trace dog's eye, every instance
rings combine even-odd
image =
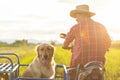
[[[47,47],[47,50],[51,50],[51,48],[49,47]]]
[[[42,51],[45,49],[43,48],[39,49]]]

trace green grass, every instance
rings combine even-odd
[[[111,51],[107,52],[106,57],[106,66],[105,64],[106,69],[106,73],[107,77],[106,80],[120,80],[120,48],[110,48],[110,50]],[[37,54],[36,55],[34,48],[35,50],[35,46],[24,46],[22,47],[0,47],[0,51],[3,52],[13,52],[19,55],[20,56],[20,60],[21,64],[27,64],[31,63],[34,58]],[[56,63],[59,64],[63,64],[67,66],[69,66],[71,55],[71,51],[69,50],[65,50],[60,47],[62,46],[56,46],[55,49],[55,55],[54,55]],[[25,68],[22,68],[21,66],[20,70],[20,74],[22,74],[22,72],[23,72]]]
[[[106,69],[107,80],[120,80],[120,49],[111,48],[109,52],[107,52],[106,57],[106,67],[105,65]]]
[[[71,54],[70,50],[65,50],[61,48],[63,47],[59,46],[56,46],[55,53],[55,57],[54,55],[56,63],[59,64],[63,64],[67,66],[69,66],[71,55]]]

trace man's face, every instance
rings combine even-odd
[[[79,13],[77,14],[76,15],[76,20],[78,23],[86,19],[86,18],[90,18],[88,14],[83,13]]]
[[[82,21],[83,19],[83,18],[82,14],[76,14],[76,20],[78,23]]]

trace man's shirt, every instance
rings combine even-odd
[[[74,43],[72,53],[73,53],[72,56],[71,64],[74,64],[75,60],[76,60],[80,61],[78,62],[84,64],[90,61],[102,61],[104,64],[105,60],[105,53],[110,46],[111,45],[111,41],[109,36],[104,26],[103,25],[88,18],[89,19],[86,19],[80,23],[77,24],[73,26],[67,34],[65,41],[63,46],[66,47],[74,40]]]

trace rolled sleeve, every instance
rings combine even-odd
[[[63,48],[64,46],[65,48],[69,46],[69,45],[74,39],[75,38],[74,33],[74,25],[67,34],[67,35],[63,44]]]

